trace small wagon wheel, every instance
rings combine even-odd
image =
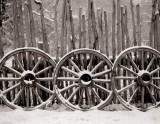
[[[111,82],[111,72],[112,64],[110,60],[104,55],[97,51],[88,49],[86,48],[82,48],[84,49],[79,49],[72,51],[63,57],[56,66],[54,75],[55,79],[54,83],[55,83],[54,87],[57,95],[60,100],[69,108],[72,110],[84,110],[100,109],[102,108],[110,102],[112,97]]]
[[[145,111],[154,107],[157,107],[160,103],[160,66],[159,68],[160,62],[160,53],[156,50],[149,47],[142,46],[138,46],[136,47],[132,47],[127,49],[120,54],[115,61],[113,65],[113,76],[112,74],[113,79],[112,84],[113,82],[113,89],[119,101],[125,106],[130,109],[139,109],[137,110]]]
[[[26,110],[31,110],[33,109],[45,107],[46,103],[52,100],[55,95],[53,91],[53,72],[56,64],[52,58],[47,54],[41,50],[34,48],[30,48],[26,47],[28,48],[19,48],[12,51],[3,57],[0,61],[0,85],[4,87],[0,90],[0,97],[6,105],[13,109],[20,108],[22,108]]]

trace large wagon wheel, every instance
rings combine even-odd
[[[100,109],[102,108],[109,103],[112,97],[111,82],[111,72],[112,64],[110,60],[104,55],[97,51],[84,48],[72,51],[63,57],[56,66],[55,71],[55,83],[54,87],[59,99],[69,108],[72,110],[83,110]]]
[[[120,54],[116,60],[113,66],[113,89],[119,101],[125,106],[130,109],[136,109],[140,110],[145,111],[154,107],[157,107],[160,103],[160,54],[157,50],[147,47],[142,46],[140,47],[134,47],[127,49]]]
[[[1,96],[0,97],[4,102],[8,106],[13,109],[19,108],[23,108],[29,110],[45,107],[46,103],[52,100],[55,95],[53,91],[53,87],[52,83],[53,79],[53,74],[54,68],[56,64],[49,55],[42,51],[38,49],[34,48],[20,48],[15,50],[14,50],[9,53],[2,58],[0,62],[0,71],[1,69],[0,76],[0,85],[4,87],[2,88],[1,86],[1,90],[0,92]]]

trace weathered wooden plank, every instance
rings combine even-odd
[[[138,4],[136,5],[137,19],[137,42],[138,46],[142,45],[141,32],[141,25],[140,12],[140,4]]]
[[[104,16],[105,30],[105,43],[106,41],[105,46],[105,50],[106,48],[105,52],[108,57],[109,55],[109,47],[108,34],[108,26],[107,13],[108,12],[104,11]]]
[[[136,35],[136,29],[135,20],[134,9],[133,0],[130,0],[130,5],[131,13],[132,21],[133,35],[133,45],[136,46],[137,46]]]
[[[121,29],[120,31],[121,25],[121,13],[120,4],[120,0],[117,0],[117,54],[119,54],[121,52],[122,48],[121,49],[122,44],[121,37],[121,33],[120,35],[121,31],[120,33]]]
[[[32,5],[31,0],[27,0],[28,4],[29,15],[30,19],[29,22],[30,20],[30,32],[32,44],[33,47],[36,47],[37,45],[35,38],[35,31],[34,20],[32,11],[33,9],[32,10]]]
[[[115,0],[112,0],[113,9],[112,10],[112,52],[113,60],[115,60],[116,54],[116,48],[115,35],[115,30],[116,16],[116,5]]]

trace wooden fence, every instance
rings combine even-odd
[[[58,19],[57,7],[60,0],[56,0],[54,7],[54,37],[53,42],[48,42],[45,24],[45,17],[43,11],[43,6],[41,2],[36,2],[37,6],[39,6],[41,23],[42,37],[42,42],[36,41],[35,26],[36,25],[34,20],[32,4],[33,1],[27,0],[23,4],[21,0],[13,0],[13,25],[14,35],[13,33],[14,48],[24,47],[26,46],[33,47],[37,47],[41,49],[55,57],[56,62],[58,62],[60,58],[70,51],[74,49],[83,48],[87,48],[99,50],[108,56],[114,61],[117,55],[122,51],[129,47],[133,46],[137,46],[143,45],[143,40],[141,34],[141,20],[140,3],[134,6],[132,0],[130,0],[130,7],[126,5],[122,7],[120,0],[112,0],[113,9],[111,15],[112,20],[111,23],[108,20],[110,15],[107,11],[100,9],[95,9],[93,0],[88,0],[88,7],[87,16],[82,13],[83,8],[79,8],[79,13],[78,18],[79,22],[75,24],[72,11],[71,0],[63,0],[61,20],[61,24],[59,26],[57,21]],[[160,51],[160,37],[159,18],[160,2],[153,0],[152,3],[152,16],[150,24],[149,38],[146,45],[148,45]],[[129,13],[127,8],[130,8],[131,12],[132,33],[129,32],[129,28],[128,13]],[[1,48],[0,56],[3,56],[3,52]],[[110,30],[109,28],[111,24],[112,29],[110,34]],[[78,31],[74,29],[78,29]]]

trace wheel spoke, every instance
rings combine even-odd
[[[153,70],[150,74],[152,75],[160,70],[160,67],[156,68],[158,69]]]
[[[152,80],[160,80],[160,77],[153,77]]]
[[[151,83],[150,85],[154,87],[155,88],[160,91],[160,87],[156,86],[155,84]]]
[[[118,66],[129,72],[137,76],[137,73],[130,69],[122,65],[120,65]]]
[[[27,108],[29,108],[29,95],[30,91],[29,93],[29,87],[26,87],[26,94],[27,94],[26,98]]]
[[[106,70],[92,75],[92,78],[98,77],[103,75],[106,74],[110,73],[111,71],[111,69],[107,70]]]
[[[141,96],[141,101],[142,107],[144,110],[144,87],[142,87]]]
[[[18,63],[20,68],[22,71],[22,72],[25,71],[22,65],[17,57],[15,55],[15,59],[17,63]]]
[[[1,92],[3,94],[5,94],[16,88],[22,84],[20,83],[18,83],[13,86]]]
[[[87,70],[91,70],[92,63],[93,59],[93,55],[92,53],[90,60],[90,61],[87,67]]]
[[[101,101],[101,98],[99,96],[96,92],[97,91],[93,91],[95,90],[91,88],[92,93],[96,96],[96,98],[100,104]]]
[[[94,87],[99,89],[105,92],[110,93],[112,92],[108,90],[99,85],[95,84],[93,84]]]
[[[151,92],[148,86],[146,86],[147,89],[150,95],[150,96],[153,100],[155,104],[157,103],[155,98]]]
[[[80,97],[78,102],[79,106],[80,106],[83,96],[84,90],[83,86],[80,94]]]
[[[70,101],[78,91],[79,91],[80,87],[77,87],[76,89],[70,96],[67,100]]]
[[[38,99],[39,102],[42,103],[43,103],[43,101],[37,92],[36,89],[32,89],[33,92]]]
[[[45,91],[50,94],[54,95],[55,93],[55,92],[50,90],[43,86],[38,83],[35,84],[41,89]]]
[[[21,95],[24,90],[24,86],[18,93],[15,98],[12,102],[12,103],[16,103],[18,99],[19,99]]]
[[[151,60],[146,69],[148,72],[150,68],[154,61],[155,57],[154,55],[152,59],[153,60]]]
[[[138,87],[137,87],[130,98],[128,102],[129,104],[131,102],[135,94],[138,90]]]
[[[92,73],[93,73],[105,62],[102,61],[98,63],[91,72]]]
[[[58,77],[57,80],[60,81],[79,81],[79,78],[69,77]]]
[[[51,69],[52,68],[54,67],[50,66],[48,67],[47,67],[43,69],[35,74],[36,76],[41,74]]]
[[[60,89],[60,92],[63,92],[77,86],[79,86],[75,83],[72,84],[62,89]]]
[[[21,76],[21,73],[10,67],[6,65],[3,66],[12,72],[20,76]]]
[[[63,66],[61,67],[64,71],[68,72],[73,75],[77,77],[79,77],[78,73],[75,72]]]
[[[111,80],[103,79],[92,79],[93,82],[104,83],[111,83]]]
[[[87,95],[89,108],[91,107],[91,99],[89,93],[89,87],[86,87],[86,93]]]
[[[118,93],[120,93],[127,90],[128,89],[136,85],[136,83],[135,82],[131,84],[126,86],[126,87],[121,88],[123,89],[118,90]]]
[[[0,77],[0,81],[20,81],[21,78],[17,78],[5,77]]]
[[[77,65],[70,59],[69,60],[69,61],[73,66],[76,70],[78,72],[80,72],[81,71]]]
[[[117,76],[113,78],[116,78],[114,79],[121,80],[121,79],[124,80],[134,80],[138,78],[136,77],[131,77],[121,76]]]
[[[32,70],[34,72],[36,69],[36,67],[37,69],[42,60],[41,56],[40,58]]]
[[[128,57],[135,69],[139,72],[139,69],[136,64],[133,60],[129,54],[127,54]]]
[[[53,81],[54,78],[52,77],[47,77],[43,78],[36,78],[37,81]]]

